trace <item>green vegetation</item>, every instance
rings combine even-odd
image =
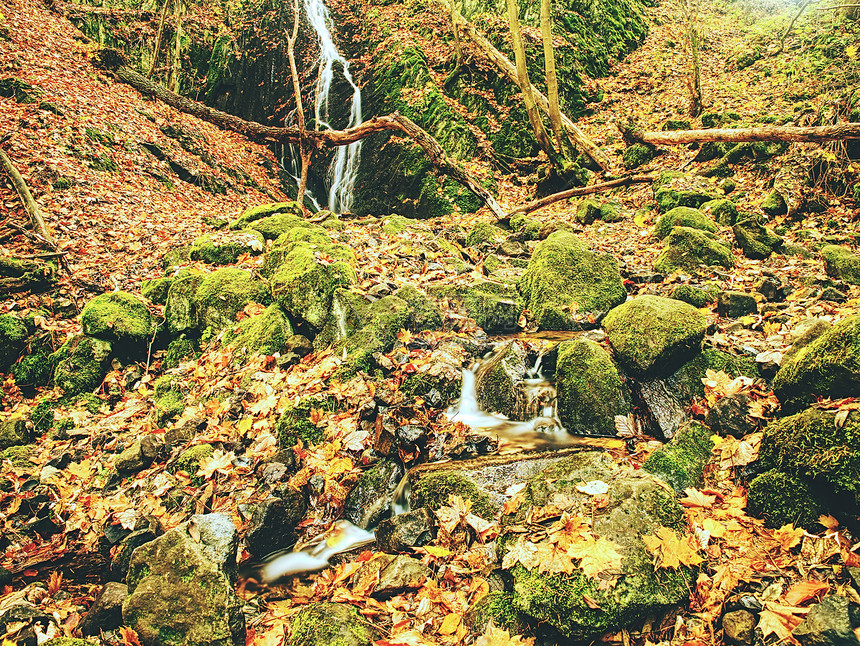
[[[433,473],[423,476],[413,485],[411,495],[411,504],[412,508],[426,507],[435,510],[448,505],[450,496],[455,495],[472,502],[472,513],[485,518],[492,518],[494,511],[488,495],[480,490],[474,482],[461,474],[452,471],[447,473]]]

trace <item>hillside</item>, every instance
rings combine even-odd
[[[860,121],[857,89],[860,29],[849,8],[809,6],[785,33],[801,6],[771,2],[646,3],[566,2],[556,5],[563,108],[613,165],[604,173],[583,155],[553,170],[534,140],[517,91],[463,31],[459,66],[446,10],[434,2],[330,4],[340,46],[362,91],[364,119],[398,111],[431,133],[448,156],[488,188],[508,217],[498,221],[463,185],[437,172],[419,147],[397,130],[366,138],[354,184],[340,214],[298,203],[288,148],[253,141],[144,96],[98,64],[101,43],[121,48],[129,65],[146,73],[159,7],[12,0],[0,9],[0,146],[31,191],[59,248],[42,245],[12,182],[0,181],[0,370],[4,375],[0,419],[0,634],[11,644],[495,645],[600,643],[650,645],[859,643],[860,377],[858,140],[629,145],[620,131],[631,121],[646,132],[773,126],[808,127]],[[154,75],[186,96],[266,125],[290,125],[292,101],[282,43],[290,8],[239,3],[187,8],[185,51]],[[320,45],[303,23],[299,66],[310,121]],[[517,208],[545,194],[635,175],[630,185],[566,199],[521,214]],[[509,56],[502,8],[476,5],[462,11]],[[534,85],[544,88],[537,4],[521,8]],[[703,114],[689,117],[689,25],[699,32]],[[325,206],[332,150],[314,152],[309,192]],[[350,91],[342,78],[333,85],[333,106],[346,107]]]

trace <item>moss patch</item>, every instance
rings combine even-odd
[[[253,279],[250,273],[236,268],[223,268],[205,276],[194,293],[194,304],[198,319],[197,326],[201,331],[207,329],[218,330],[235,322],[237,313],[249,303],[257,303],[266,305],[271,301],[268,286],[263,282]]]
[[[678,226],[688,227],[713,233],[717,231],[716,225],[701,211],[697,209],[688,207],[680,206],[672,209],[662,216],[655,227],[654,234],[658,239],[663,239],[670,233],[673,227]]]
[[[275,433],[278,439],[278,444],[281,448],[288,449],[294,447],[299,439],[306,446],[320,443],[324,437],[324,431],[310,420],[310,413],[312,408],[321,408],[325,409],[329,407],[326,401],[318,398],[309,397],[286,409],[282,412],[276,424]]]
[[[114,341],[124,346],[145,345],[150,341],[155,330],[155,321],[144,303],[131,294],[119,291],[98,296],[89,301],[82,311],[81,319],[84,333],[91,336],[110,341]]]
[[[813,529],[822,509],[806,482],[788,474],[772,469],[758,476],[751,481],[748,488],[747,510],[750,515],[764,518],[766,527],[776,528],[789,524],[809,529]]]
[[[824,268],[827,274],[832,277],[853,284],[860,284],[860,257],[851,252],[849,248],[843,246],[833,245],[827,245],[821,249],[821,254],[824,264]]]
[[[53,376],[54,383],[61,388],[67,396],[93,391],[100,385],[108,371],[112,354],[112,347],[110,342],[83,335],[77,335],[68,341],[58,350],[50,356],[51,363],[55,366]]]
[[[413,485],[411,495],[411,508],[427,507],[436,510],[449,504],[449,496],[456,495],[472,502],[472,513],[485,518],[493,518],[493,510],[489,496],[480,490],[473,481],[458,473],[440,473],[424,475]]]
[[[228,331],[225,337],[225,341],[232,346],[234,359],[242,360],[256,353],[269,356],[281,352],[285,349],[288,339],[295,333],[288,319],[276,304],[272,304],[263,313],[243,319],[238,325]]]
[[[672,486],[679,493],[688,487],[696,487],[701,485],[704,468],[710,458],[713,445],[710,429],[698,423],[690,423],[680,428],[670,442],[652,453],[642,466],[644,470],[661,478]]]
[[[680,270],[694,272],[705,266],[711,266],[715,265],[730,268],[734,267],[734,259],[730,249],[707,233],[703,231],[687,227],[674,227],[664,241],[666,246],[655,262],[655,270],[662,273],[669,274]]]

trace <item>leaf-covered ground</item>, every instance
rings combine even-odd
[[[133,527],[139,518],[152,515],[168,530],[198,512],[223,511],[244,528],[243,506],[267,496],[254,467],[277,452],[274,424],[278,413],[298,397],[322,392],[340,403],[336,412],[314,410],[312,420],[326,434],[323,443],[297,450],[296,487],[315,479],[316,504],[300,527],[307,539],[319,534],[341,515],[345,496],[369,461],[377,427],[361,415],[374,400],[386,402],[395,424],[414,423],[431,428],[437,455],[450,455],[469,441],[467,428],[446,421],[441,410],[399,390],[408,374],[445,371],[437,351],[447,338],[477,335],[474,324],[453,306],[445,311],[445,332],[403,333],[383,362],[390,367],[382,383],[359,376],[345,383],[326,380],[343,359],[332,352],[316,352],[285,371],[271,358],[259,357],[239,369],[218,343],[178,369],[193,404],[170,426],[199,428],[193,442],[220,446],[194,473],[173,470],[174,454],[104,492],[116,451],[140,435],[165,432],[153,419],[153,381],[161,372],[162,351],[132,380],[118,368],[98,391],[102,409],[65,411],[75,424],[64,438],[41,436],[31,454],[2,465],[0,520],[9,543],[0,563],[15,574],[0,603],[22,598],[41,604],[70,635],[99,588],[109,555],[102,539],[106,525]],[[3,146],[33,191],[73,270],[48,295],[3,295],[0,313],[45,310],[38,323],[58,344],[81,327],[73,315],[100,287],[139,291],[141,280],[160,276],[159,256],[257,203],[286,199],[277,184],[277,162],[269,150],[140,96],[90,65],[93,49],[65,19],[29,0],[15,0],[1,9],[0,76],[15,76],[43,91],[32,103],[0,97],[0,135],[10,134]],[[689,605],[604,639],[610,643],[723,644],[719,619],[728,598],[753,590],[764,605],[757,625],[765,644],[788,639],[813,600],[834,589],[860,602],[844,575],[847,566],[860,566],[855,540],[830,517],[811,527],[770,529],[747,514],[738,472],[755,458],[758,436],[724,439],[716,444],[704,490],[691,489],[681,502],[700,543],[682,543],[668,530],[649,539],[657,567],[701,564]],[[469,608],[490,589],[491,540],[499,530],[496,518],[478,518],[460,500],[438,512],[443,530],[433,545],[415,550],[438,577],[384,602],[368,596],[368,582],[355,574],[360,564],[376,558],[368,553],[317,574],[267,588],[245,579],[240,590],[253,614],[248,643],[280,644],[296,611],[313,599],[352,603],[382,634],[379,644],[529,643],[498,630],[474,635],[466,620]],[[711,3],[701,7],[703,92],[707,112],[736,111],[743,122],[758,123],[766,115],[804,124],[839,114],[838,98],[856,77],[858,33],[832,27],[830,12],[811,12],[799,20],[783,54],[775,50],[795,6]],[[773,222],[788,240],[811,252],[754,262],[735,252],[736,268],[702,276],[724,288],[750,292],[763,277],[771,276],[794,289],[784,304],[763,314],[727,320],[710,311],[713,346],[750,355],[787,348],[793,325],[810,315],[835,320],[856,311],[858,287],[838,284],[845,301],[822,300],[818,287],[829,283],[816,250],[822,242],[855,243],[857,207],[848,195],[826,190],[856,179],[857,165],[844,160],[844,147],[808,145],[805,154],[818,160],[817,184],[808,192],[822,207],[800,219]],[[683,118],[688,101],[684,31],[678,7],[668,3],[650,11],[651,32],[645,43],[599,82],[605,94],[579,125],[619,162],[624,147],[616,124],[630,119],[657,131],[668,118]],[[384,229],[380,219],[348,220],[336,237],[357,251],[360,289],[381,294],[406,284],[426,288],[486,277],[487,247],[464,248],[458,225],[468,231],[485,213]],[[667,294],[692,277],[676,273],[657,283],[634,280],[650,272],[662,246],[649,236],[655,220],[652,189],[646,185],[617,192],[624,219],[577,228],[593,248],[612,253],[627,271],[629,292]],[[616,560],[612,545],[597,545],[582,520],[560,515],[552,528],[506,558],[560,572],[576,566],[598,573]],[[51,486],[50,510],[62,525],[60,532],[41,538],[22,532],[15,519],[36,479]],[[734,171],[739,209],[757,212],[782,161],[739,162]],[[0,240],[4,253],[27,255],[40,251],[12,225],[24,226],[27,218],[13,190],[0,185]],[[757,400],[762,422],[774,413],[774,401],[767,389],[713,375],[694,413],[701,416],[720,397],[744,387]],[[595,442],[621,464],[640,465],[658,442],[643,438]],[[681,146],[667,150],[647,166],[656,170],[699,168],[695,151]],[[35,404],[9,380],[3,381],[2,417],[29,414]],[[508,210],[532,197],[533,186],[509,177],[500,186],[499,201]],[[432,240],[440,234],[461,248],[465,273],[439,261],[443,254]],[[577,203],[559,202],[532,215],[543,222],[572,221]],[[153,144],[202,182],[186,182],[141,144]],[[499,276],[515,277],[522,269],[503,255]],[[738,65],[739,56],[760,50],[750,66]],[[178,129],[191,135],[183,142],[164,133]],[[538,560],[526,545],[540,544],[546,553]],[[405,451],[400,456],[408,463],[427,457]],[[256,267],[261,260],[240,257],[243,267]],[[517,507],[517,491],[511,491],[508,512]],[[134,643],[126,632],[113,638]]]

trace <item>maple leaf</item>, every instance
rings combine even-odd
[[[691,543],[690,537],[678,538],[674,531],[666,527],[660,527],[654,535],[643,535],[642,540],[649,552],[656,555],[660,560],[656,563],[656,568],[677,569],[680,565],[695,566],[699,564],[704,560],[697,552],[696,546]]]
[[[195,475],[202,476],[206,479],[210,479],[216,472],[226,474],[232,469],[232,463],[236,456],[233,451],[225,452],[220,449],[216,449],[210,457],[201,459],[199,463],[199,469]]]
[[[123,646],[141,646],[137,633],[131,628],[127,626],[122,626],[118,630]]]
[[[760,613],[758,627],[765,638],[771,634],[775,634],[779,640],[787,640],[793,644],[799,644],[790,632],[803,621],[803,617],[797,615],[804,615],[809,612],[809,608],[800,608],[780,605],[772,602],[766,602],[765,609]]]
[[[523,565],[526,569],[530,570],[539,565],[539,558],[537,546],[523,537],[519,537],[516,543],[508,550],[503,559],[502,566],[505,569],[510,569],[518,562]]]
[[[374,646],[435,646],[435,642],[429,640],[420,632],[416,630],[409,630],[392,636],[390,638],[373,642]]]
[[[834,531],[839,527],[839,522],[836,518],[831,515],[827,515],[821,514],[817,522],[829,530]]]
[[[783,549],[787,551],[799,544],[805,532],[802,528],[794,528],[792,524],[786,524],[774,531],[774,537]]]
[[[484,634],[475,641],[476,646],[532,646],[535,642],[535,638],[525,638],[518,636],[511,636],[508,631],[498,628],[490,621]]]
[[[568,548],[567,554],[574,558],[581,559],[579,566],[587,577],[595,579],[600,572],[621,568],[622,556],[618,550],[619,545],[604,537],[595,540],[592,536],[588,536],[585,540],[575,543]]]
[[[574,571],[576,567],[571,557],[567,554],[567,550],[562,549],[556,544],[543,541],[537,544],[537,554],[539,561],[539,571],[543,573],[563,573],[570,574]]]
[[[689,487],[684,490],[687,495],[686,497],[679,500],[681,505],[687,507],[692,507],[711,508],[717,496],[707,495],[695,488]]]
[[[440,635],[450,635],[455,633],[462,623],[462,616],[456,613],[448,613],[443,620],[438,631]]]
[[[785,602],[792,606],[796,606],[804,602],[814,598],[821,593],[827,591],[830,587],[828,583],[820,581],[801,581],[791,586],[784,596]]]

